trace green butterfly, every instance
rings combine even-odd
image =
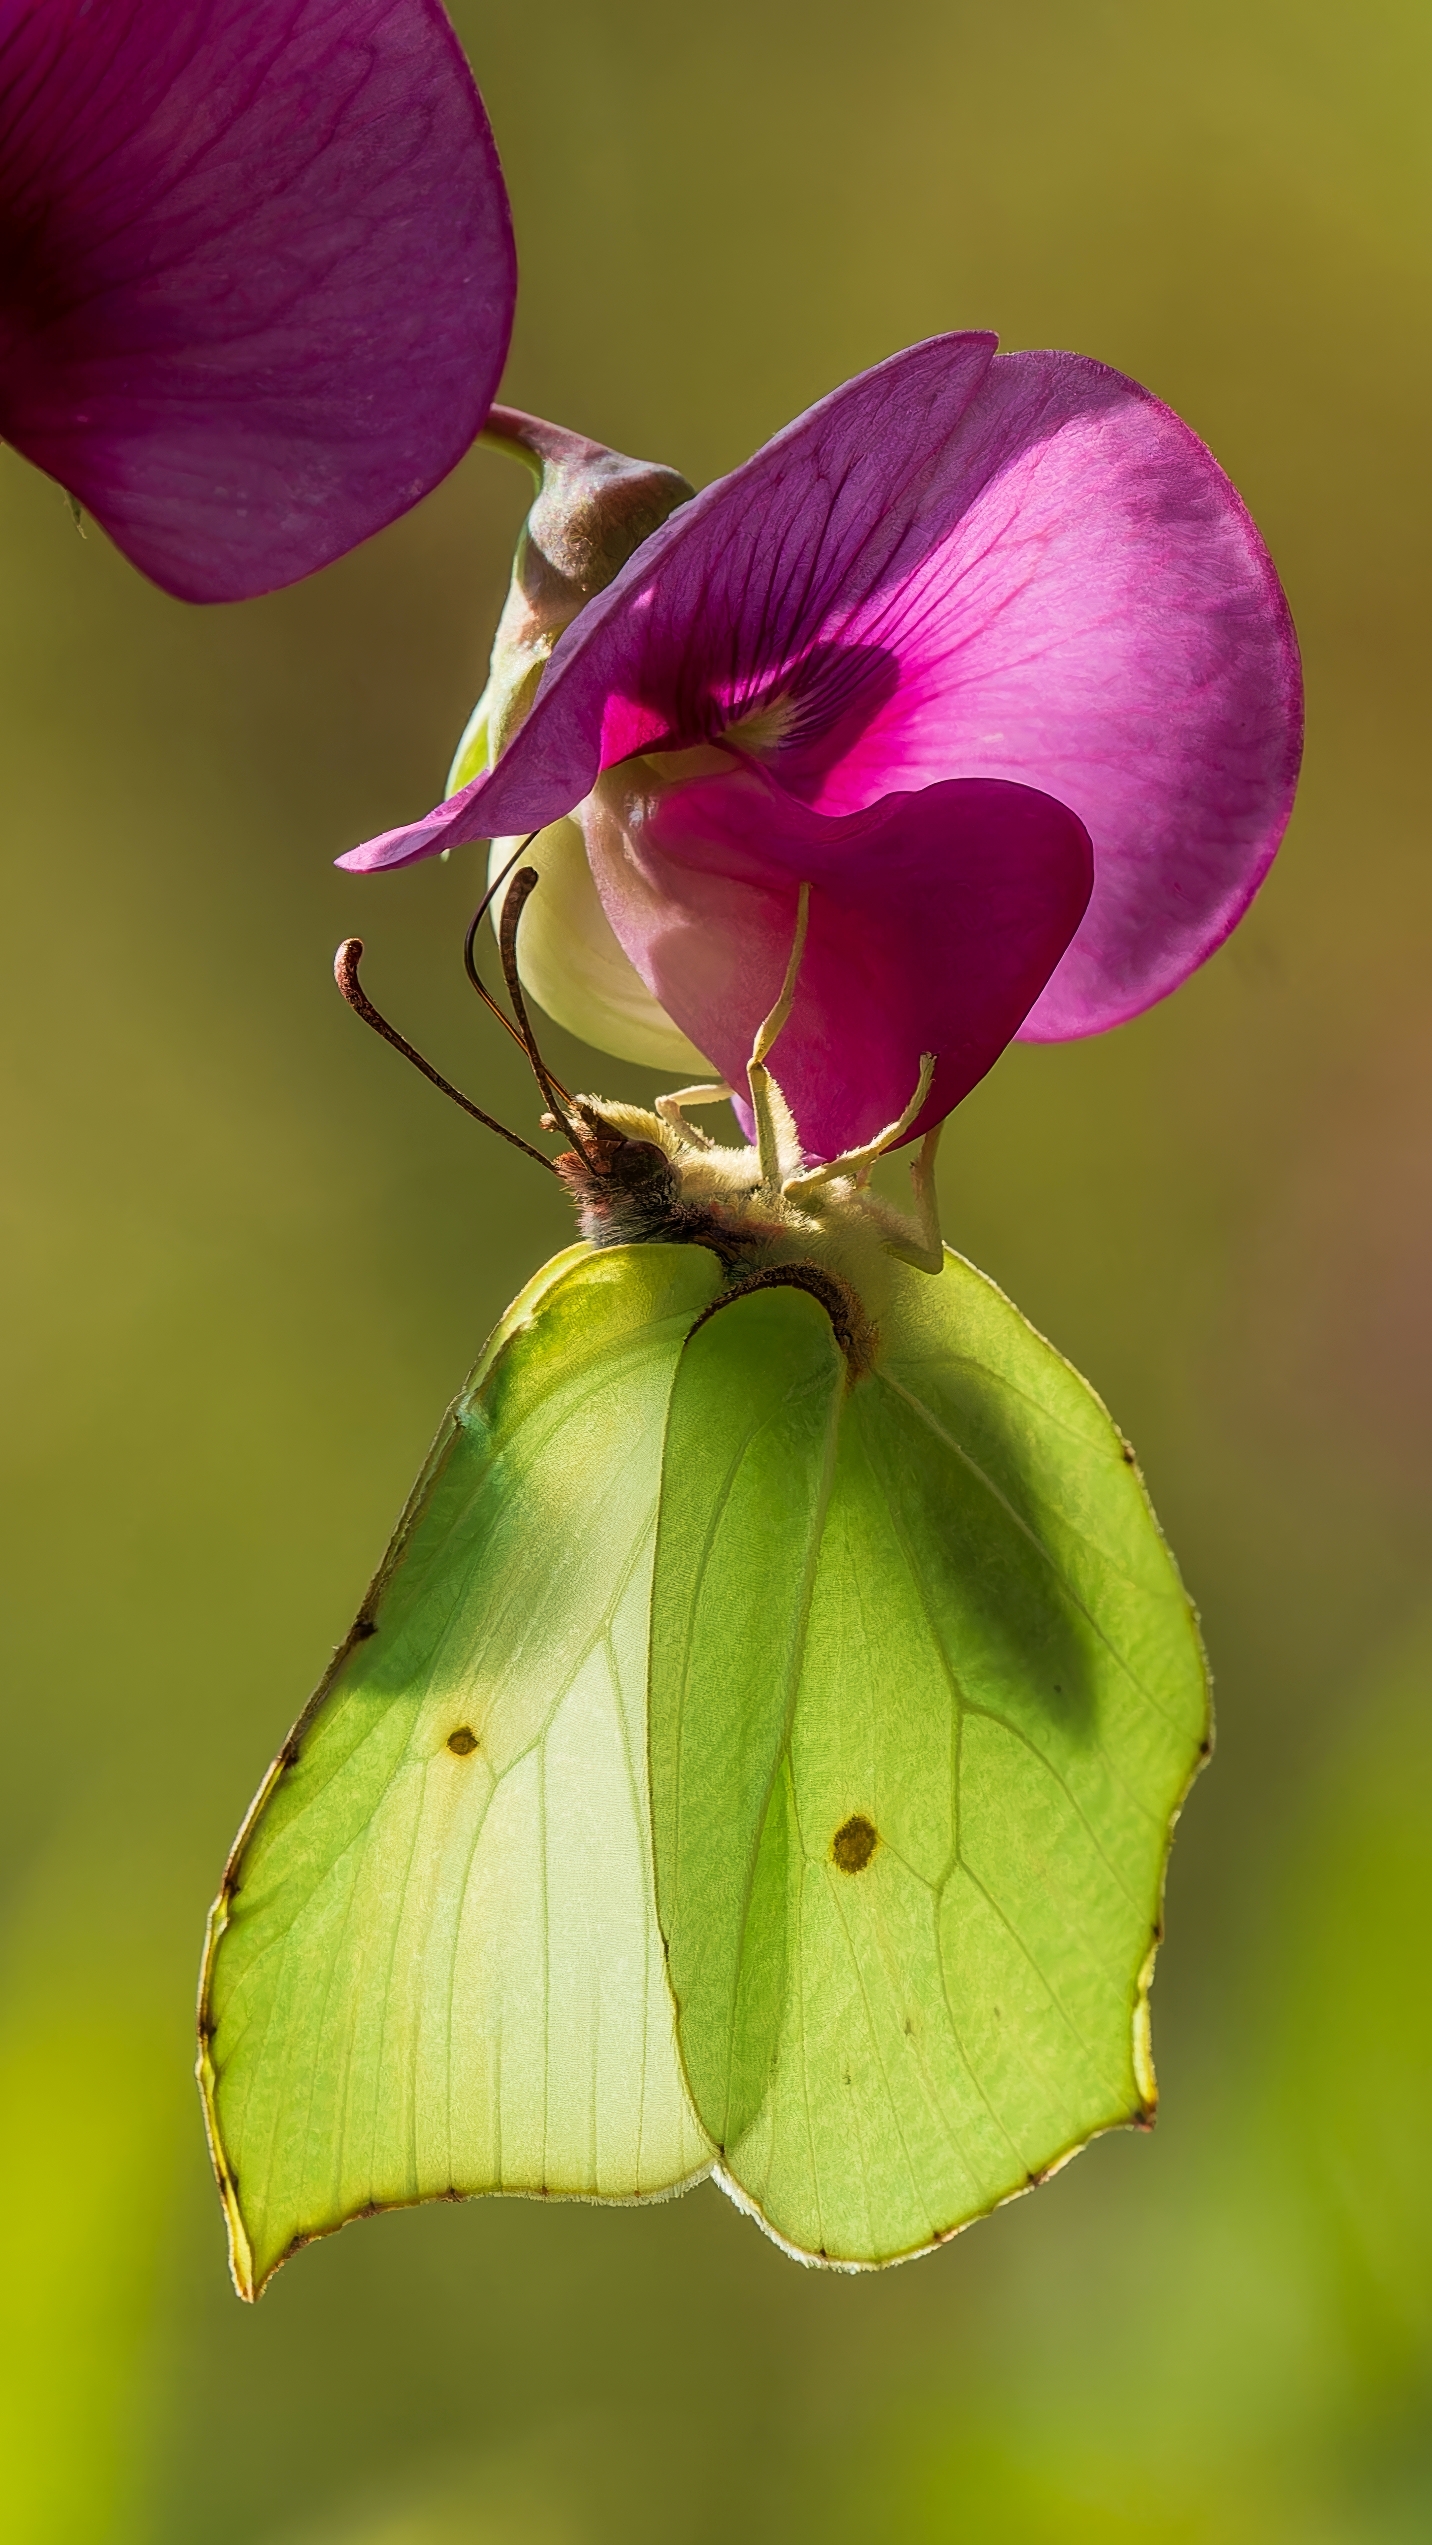
[[[630,2203],[672,2195],[709,2174],[791,2254],[849,2269],[915,2255],[1049,2174],[1099,2131],[1153,2117],[1147,2002],[1172,1821],[1208,1744],[1208,1686],[1195,1619],[1128,1448],[1094,1393],[984,1276],[939,1242],[929,1138],[907,1220],[865,1182],[925,1097],[865,1149],[808,1170],[766,1056],[790,1008],[800,936],[779,1006],[762,1029],[749,1070],[755,1147],[717,1147],[682,1110],[728,1089],[685,1089],[648,1112],[541,1084],[573,1147],[557,1164],[578,1202],[584,1238],[540,1270],[505,1315],[446,1419],[357,1622],[271,1769],[241,1831],[211,1918],[202,1989],[200,2072],[239,2291],[252,2297],[296,2246],[376,2209],[493,2191]],[[513,950],[529,869],[508,893],[503,962],[528,1041]],[[359,991],[352,943],[339,966],[352,1003],[400,1043]]]

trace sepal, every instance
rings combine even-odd
[[[596,593],[606,587],[640,544],[695,492],[680,473],[661,464],[637,460],[515,409],[494,406],[482,440],[526,462],[539,489],[519,535],[509,591],[492,650],[488,682],[458,746],[448,783],[450,794],[491,767],[530,711],[545,666],[559,637]]]
[[[529,713],[554,646],[587,602],[613,578],[637,547],[695,492],[683,476],[664,465],[636,460],[518,410],[495,407],[483,440],[527,462],[539,488],[518,540],[509,592],[492,649],[488,683],[461,738],[447,782],[451,794],[490,769]],[[708,1064],[655,1000],[618,942],[598,898],[579,825],[565,818],[539,833],[525,858],[544,881],[522,929],[520,968],[525,987],[550,1016],[597,1048],[662,1069],[705,1070]],[[489,871],[494,880],[510,862],[516,839],[498,838],[493,845]],[[500,928],[504,894],[492,906],[493,929]]]

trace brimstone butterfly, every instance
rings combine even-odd
[[[685,1120],[690,1089],[647,1112],[543,1086],[575,1145],[560,1164],[580,1206],[584,1238],[541,1269],[508,1311],[447,1417],[357,1622],[273,1766],[239,1836],[211,1922],[201,2008],[201,2074],[239,2289],[251,2297],[295,2246],[374,2209],[500,2191],[622,2202],[664,2197],[710,2173],[794,2255],[853,2268],[915,2255],[1050,2172],[1097,2133],[1153,2114],[1146,2007],[1171,1825],[1208,1740],[1207,1682],[1195,1620],[1127,1446],[1090,1388],[980,1272],[938,1243],[927,1141],[910,1222],[866,1187],[871,1150],[810,1171],[764,1058],[789,1007],[800,947],[751,1064],[756,1147],[718,1148]],[[514,888],[504,923],[505,966],[526,1032],[512,952],[523,893]]]

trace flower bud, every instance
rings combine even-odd
[[[610,582],[634,551],[694,490],[676,470],[631,458],[518,411],[494,407],[483,440],[526,461],[538,479],[538,493],[519,537],[511,585],[492,651],[488,683],[460,742],[448,783],[450,794],[491,767],[527,716],[554,646],[587,601]],[[554,1020],[600,1049],[659,1068],[703,1072],[708,1065],[653,998],[614,935],[596,892],[579,823],[568,817],[540,833],[523,857],[542,877],[542,888],[526,906],[519,941],[519,966],[524,986]],[[495,878],[510,861],[518,839],[501,837],[492,843],[490,873]],[[492,912],[493,929],[500,928],[504,894],[496,896]]]

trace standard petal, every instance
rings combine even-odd
[[[1301,681],[1295,636],[1277,575],[1248,513],[1209,451],[1178,417],[1125,377],[1074,354],[1032,353],[998,358],[964,419],[945,489],[953,525],[903,587],[887,586],[847,617],[840,640],[854,655],[887,655],[899,669],[861,732],[834,758],[823,735],[797,736],[775,758],[782,779],[828,811],[845,811],[891,785],[916,786],[953,773],[1018,779],[1055,795],[1080,815],[1095,845],[1095,886],[1086,920],[1023,1030],[1030,1039],[1057,1039],[1119,1024],[1177,986],[1231,931],[1266,873],[1290,814],[1301,751]]]
[[[515,263],[505,191],[487,119],[454,33],[435,0],[204,0],[0,0],[0,432],[67,487],[153,580],[187,600],[238,599],[290,583],[340,554],[408,508],[454,465],[483,423],[504,362],[515,293]]]
[[[814,814],[753,766],[684,780],[641,759],[605,778],[583,815],[593,872],[613,931],[663,1009],[738,1090],[757,1028],[776,1000],[793,940],[800,883],[812,885],[809,927],[792,1014],[770,1058],[810,1156],[825,1159],[872,1136],[902,1112],[916,1088],[923,1053],[938,1055],[929,1101],[907,1135],[913,1139],[959,1104],[1013,1036],[1077,928],[1089,896],[1093,861],[1084,828],[1064,806],[1031,789],[991,780],[956,781],[885,799],[853,817]]]
[[[535,830],[574,808],[600,772],[638,750],[712,740],[760,703],[866,592],[914,571],[929,547],[924,521],[945,452],[994,357],[996,337],[981,333],[950,336],[913,348],[839,388],[780,433],[748,462],[701,493],[644,543],[613,583],[592,601],[558,646],[532,712],[496,767],[421,821],[367,842],[338,862],[361,871],[407,863],[459,842]],[[835,666],[833,707],[847,677]]]
[[[526,726],[493,773],[425,821],[353,854],[351,865],[395,864],[493,828],[517,834],[571,807],[603,768],[631,751],[681,747],[731,732],[803,800],[831,814],[867,807],[887,792],[980,775],[1035,786],[1076,811],[1095,843],[1096,883],[1086,920],[1024,1030],[1039,1038],[1081,1034],[1121,1021],[1177,985],[1230,931],[1265,873],[1288,817],[1301,747],[1301,688],[1292,624],[1270,560],[1236,493],[1197,436],[1132,381],[1080,356],[1044,353],[993,357],[990,337],[951,336],[917,346],[838,391],[659,531],[561,641]]]

